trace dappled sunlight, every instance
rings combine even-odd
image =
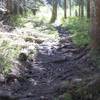
[[[90,26],[91,21],[96,21],[95,19],[99,19],[99,15],[97,14],[93,20],[89,20],[93,17],[90,12],[90,6],[92,7],[92,3],[90,4],[91,0],[79,0],[81,1],[75,0],[5,0],[0,0],[0,100],[99,100],[100,96],[99,94],[100,88],[100,69],[98,66],[100,65],[99,48],[96,51],[96,46],[100,47],[99,46],[100,42],[98,39],[99,35],[94,35],[99,33],[99,26],[98,22],[92,22],[93,26],[91,29],[93,29],[93,36],[90,37],[90,30],[91,24]],[[93,40],[93,45],[91,40]],[[100,12],[98,11],[94,13]]]

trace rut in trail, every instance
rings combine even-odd
[[[37,53],[35,58],[33,58],[33,61],[24,62],[20,67],[21,67],[21,76],[13,82],[9,82],[9,84],[5,87],[8,88],[11,93],[11,95],[18,97],[17,100],[55,100],[55,96],[60,93],[59,86],[59,84],[63,82],[64,81],[76,80],[80,80],[85,77],[89,77],[89,76],[94,74],[95,66],[92,62],[88,54],[89,52],[89,48],[87,47],[80,48],[76,47],[68,37],[69,33],[60,27],[57,27],[59,34],[59,35],[61,38],[59,43],[56,43],[56,41],[51,39],[52,40],[45,41],[37,47]],[[63,92],[64,88],[60,91]]]

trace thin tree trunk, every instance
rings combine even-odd
[[[6,3],[7,12],[10,13],[12,13],[12,0],[7,0]]]
[[[66,20],[67,16],[67,0],[64,0],[64,17]]]
[[[84,16],[84,0],[79,0],[79,16],[82,17]]]
[[[81,17],[84,17],[84,0],[81,0]]]
[[[79,16],[81,16],[81,5],[79,0]]]
[[[70,17],[71,15],[71,6],[72,8],[71,3],[72,1],[71,0],[69,1],[70,11]]]
[[[57,17],[57,0],[53,0],[52,3],[53,3],[52,16],[50,22],[51,23],[55,22],[55,21]]]
[[[90,0],[87,0],[87,18],[90,18]]]

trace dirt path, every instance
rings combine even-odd
[[[69,36],[68,32],[65,32],[61,27],[57,27],[59,33],[60,39],[59,43],[53,39],[49,40],[45,40],[42,44],[40,44],[36,47],[37,51],[37,52],[36,56],[32,59],[27,61],[20,64],[20,71],[21,73],[19,77],[15,77],[13,76],[7,77],[6,82],[7,82],[6,87],[4,84],[3,87],[5,88],[4,91],[8,91],[10,94],[6,93],[8,94],[5,93],[4,97],[1,96],[2,99],[0,99],[1,100],[55,100],[55,97],[58,95],[63,94],[66,90],[67,86],[67,83],[66,82],[75,81],[79,82],[83,80],[86,77],[88,77],[94,74],[95,72],[95,65],[92,61],[89,56],[89,47],[87,47],[79,48],[74,45],[68,37]],[[6,96],[7,95],[7,99],[4,99]],[[66,84],[63,84],[65,81]],[[9,96],[10,99],[8,99]],[[1,93],[0,96],[2,93],[1,91]]]

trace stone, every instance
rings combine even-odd
[[[18,60],[22,62],[25,61],[27,61],[28,57],[26,53],[20,53],[19,55],[19,59]]]
[[[5,78],[4,78],[3,74],[0,74],[0,83],[4,83],[5,82]]]

